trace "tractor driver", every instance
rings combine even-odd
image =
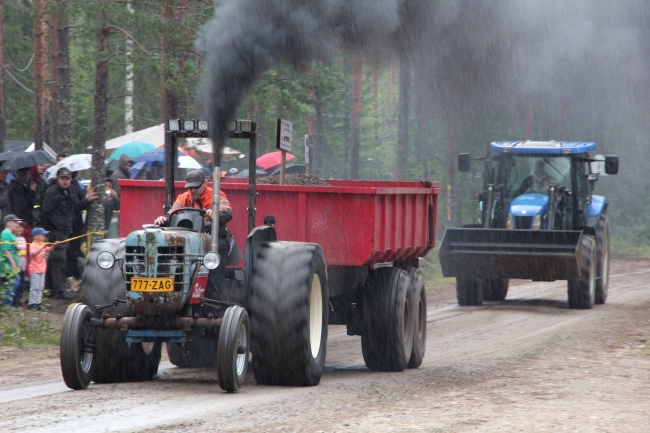
[[[205,221],[211,220],[212,214],[212,199],[213,189],[207,186],[207,181],[204,172],[200,169],[190,171],[187,175],[185,186],[188,190],[177,197],[172,207],[172,211],[178,209],[185,207],[204,209],[206,212]],[[220,190],[219,217],[219,252],[224,258],[230,253],[232,241],[232,235],[226,224],[232,219],[232,213],[231,206],[224,192]],[[168,225],[169,220],[169,216],[161,216],[156,219],[154,223],[160,226]]]
[[[515,191],[514,196],[518,196],[527,192],[535,192],[540,193],[546,191],[550,185],[558,183],[553,177],[546,173],[545,166],[546,165],[544,161],[540,159],[535,162],[534,172],[529,176],[525,178],[519,188]]]

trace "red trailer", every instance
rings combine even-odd
[[[378,263],[401,262],[417,267],[417,258],[425,256],[435,245],[436,212],[439,182],[417,182],[328,180],[330,187],[257,184],[256,226],[262,225],[265,217],[270,215],[276,218],[275,228],[281,240],[318,243],[323,250],[328,268],[345,266],[350,267],[372,266]],[[164,213],[165,185],[164,181],[120,180],[121,196],[120,236],[125,237]],[[220,189],[225,192],[233,208],[233,219],[228,225],[242,250],[247,234],[248,179],[223,178]],[[175,182],[177,195],[184,191],[184,182]],[[243,267],[243,260],[238,267]]]

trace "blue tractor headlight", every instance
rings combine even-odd
[[[100,268],[105,269],[111,269],[114,265],[116,261],[116,260],[115,256],[111,253],[107,251],[105,251],[100,253],[97,257],[97,263]]]
[[[220,262],[220,258],[218,254],[214,252],[209,252],[204,255],[203,260],[203,266],[210,270],[216,269],[219,266]]]

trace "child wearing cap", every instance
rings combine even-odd
[[[31,259],[29,264],[30,278],[31,282],[28,303],[28,309],[37,310],[41,310],[42,297],[45,279],[45,274],[47,266],[45,254],[52,250],[54,246],[45,245],[46,236],[49,232],[40,227],[36,227],[32,231],[33,242],[31,243],[29,248]]]
[[[23,235],[27,224],[22,220],[15,228],[13,232],[16,237],[16,244],[15,244],[18,257],[18,263],[20,270],[18,287],[16,288],[13,301],[15,306],[22,306],[22,300],[25,284],[25,275],[27,268],[27,241]]]

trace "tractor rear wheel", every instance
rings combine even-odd
[[[321,248],[316,244],[292,242],[263,242],[259,249],[254,263],[250,285],[250,314],[251,346],[255,379],[258,384],[295,386],[313,386],[318,384],[322,375],[325,360],[329,311],[328,304],[329,292],[325,262]]]
[[[609,274],[610,232],[610,226],[607,214],[603,212],[598,221],[596,228],[596,279],[595,304],[605,304],[608,293]]]
[[[414,321],[412,317],[414,302],[412,298],[411,282],[405,270],[393,267],[385,267],[374,270],[369,274],[364,291],[362,308],[363,314],[362,351],[364,360],[369,369],[376,371],[401,371],[405,369],[411,357],[413,346]]]
[[[95,334],[96,345],[92,376],[94,381],[98,383],[107,383],[150,380],[156,375],[161,355],[161,343],[152,343],[130,344],[126,343],[122,332],[114,329],[103,329],[97,328]],[[121,269],[117,264],[110,269],[106,270],[99,267],[96,260],[99,253],[103,251],[109,251],[119,257],[125,257],[125,238],[99,240],[93,244],[84,271],[82,282],[82,303],[89,305],[103,305],[112,303],[114,299],[126,299],[126,287]],[[134,316],[124,303],[118,303],[116,307],[106,310],[113,316],[119,314],[125,317]]]
[[[596,290],[596,257],[595,240],[589,236],[582,236],[582,253],[580,261],[580,280],[569,280],[567,284],[568,288],[568,304],[570,309],[592,309],[595,302]]]
[[[217,353],[217,372],[220,387],[227,392],[231,393],[239,390],[244,382],[247,371],[250,342],[250,329],[248,313],[243,307],[237,306],[227,308],[223,319],[220,330]]]
[[[485,301],[502,301],[506,298],[508,290],[509,283],[509,279],[482,279],[481,284],[483,293],[483,297]]]
[[[457,298],[459,306],[475,306],[482,305],[483,301],[483,291],[479,280],[475,278],[468,278],[456,277],[456,284]]]
[[[92,375],[94,356],[94,340],[92,337],[93,332],[90,326],[90,320],[93,316],[92,311],[88,306],[81,304],[72,304],[66,311],[62,327],[60,345],[60,360],[62,373],[65,384],[71,389],[78,390],[87,388],[92,379]]]
[[[412,314],[414,321],[413,345],[410,357],[407,366],[409,368],[417,368],[421,365],[426,349],[427,315],[427,308],[426,289],[422,275],[418,268],[408,268],[407,272],[411,285],[413,307],[411,309]]]

